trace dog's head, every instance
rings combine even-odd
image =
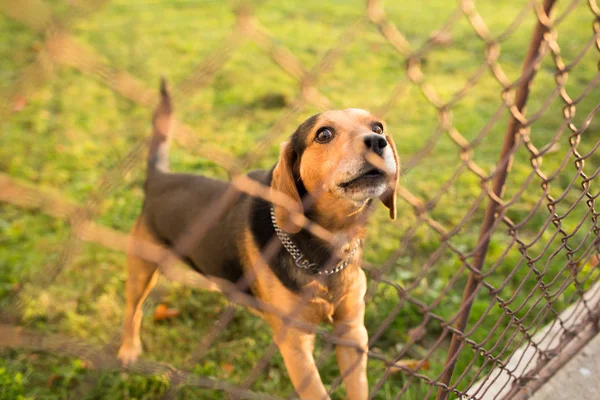
[[[393,139],[386,132],[385,123],[361,108],[329,111],[312,116],[301,124],[288,141],[282,144],[279,160],[273,171],[272,190],[286,194],[294,201],[296,210],[302,210],[302,196],[305,192],[313,197],[315,208],[322,213],[329,208],[329,214],[338,219],[360,212],[370,199],[379,198],[390,211],[390,217],[394,220],[396,213],[396,190],[400,167]],[[279,225],[288,232],[297,232],[300,228],[292,222],[288,208],[281,206],[275,206],[275,215]]]

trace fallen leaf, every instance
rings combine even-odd
[[[225,372],[229,373],[233,372],[234,368],[234,366],[232,364],[228,363],[224,363],[220,365],[222,366],[221,367]]]
[[[421,369],[425,370],[429,370],[430,366],[430,362],[427,360],[421,360],[407,359],[405,360],[401,360],[397,361],[394,365],[389,367],[391,373],[401,372],[407,369],[414,371],[420,370]]]
[[[14,98],[13,103],[13,111],[16,112],[22,111],[25,107],[27,103],[27,99],[23,96],[18,96]]]
[[[32,50],[36,52],[40,52],[43,48],[44,47],[40,41],[35,41],[32,45]]]
[[[163,304],[161,304],[156,307],[154,314],[154,320],[157,321],[174,318],[178,316],[180,312],[178,309],[172,308],[167,308],[167,306]]]

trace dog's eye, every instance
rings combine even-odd
[[[383,134],[383,125],[377,122],[372,124],[372,131],[378,134]]]
[[[333,132],[330,128],[324,127],[326,128],[322,128],[318,131],[317,132],[316,137],[316,141],[320,143],[326,143],[332,140],[334,136]]]

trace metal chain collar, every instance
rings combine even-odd
[[[359,247],[360,243],[360,239],[356,239],[356,243],[345,260],[341,261],[336,267],[328,270],[318,270],[318,265],[309,261],[295,244],[291,240],[287,233],[283,232],[279,227],[276,221],[273,205],[272,207],[271,205],[270,212],[273,227],[282,244],[292,257],[298,267],[320,275],[331,275],[341,271],[347,266]]]

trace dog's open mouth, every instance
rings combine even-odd
[[[358,176],[346,182],[340,184],[339,186],[344,189],[355,188],[366,186],[370,186],[377,185],[384,182],[386,176],[384,172],[376,168],[371,168]]]

